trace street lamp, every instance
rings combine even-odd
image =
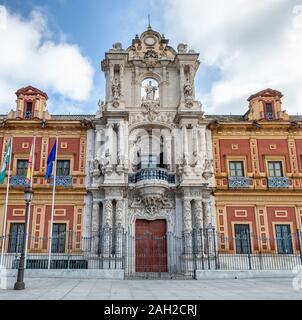
[[[33,192],[30,186],[26,186],[24,193],[24,196],[26,204],[25,229],[24,227],[24,229],[22,246],[22,250],[19,264],[18,269],[17,281],[14,286],[14,290],[21,290],[25,289],[25,284],[23,280],[24,278],[24,273],[25,257],[27,234],[27,226],[29,214],[29,210],[30,204],[32,200],[33,194]]]

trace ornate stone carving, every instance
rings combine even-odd
[[[203,224],[203,207],[202,200],[195,200],[194,203],[194,228],[198,229],[202,228]]]
[[[158,53],[154,50],[151,49],[147,51],[146,52],[144,56],[144,60],[147,66],[147,67],[151,68],[155,67],[158,62],[159,58]]]
[[[158,89],[157,87],[152,85],[152,81],[149,81],[148,85],[145,88],[146,95],[146,99],[147,101],[151,100],[155,100],[155,96],[156,92]]]
[[[104,205],[104,226],[109,228],[112,227],[112,215],[113,211],[112,200],[108,199],[106,199]]]
[[[184,93],[185,100],[185,104],[187,108],[192,108],[194,104],[193,89],[193,87],[188,78],[185,84],[183,89]]]
[[[124,205],[124,201],[122,200],[117,200],[116,207],[116,227],[121,228],[123,225],[123,217]]]
[[[153,122],[159,122],[167,124],[172,126],[173,124],[173,120],[175,116],[175,113],[171,112],[158,112],[158,113],[154,115],[154,119]],[[132,113],[130,116],[129,123],[130,125],[137,124],[150,121],[148,117],[148,113]]]
[[[142,103],[142,112],[145,116],[146,114],[149,121],[154,121],[159,113],[160,112],[159,109],[160,105],[158,100],[143,100]]]
[[[192,224],[191,201],[189,200],[184,200],[183,205],[183,225],[184,223],[183,229],[184,227],[184,232],[191,232],[192,230]]]
[[[164,195],[151,195],[146,197],[136,196],[132,202],[131,207],[132,208],[143,208],[147,211],[146,212],[152,215],[158,212],[162,209],[169,209],[173,208],[173,202],[169,198],[167,194]]]
[[[212,164],[213,166],[213,161],[208,159],[205,159],[204,165],[204,169],[203,176],[206,180],[210,179],[213,175]]]
[[[114,107],[118,107],[119,105],[119,101],[121,94],[121,87],[119,82],[116,78],[115,80],[112,84],[112,91],[113,101],[113,105]]]
[[[178,54],[179,53],[187,53],[188,46],[186,44],[180,43],[177,47]]]

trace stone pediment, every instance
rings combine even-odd
[[[143,32],[140,37],[136,35],[132,42],[132,46],[127,49],[129,56],[128,60],[131,61],[136,60],[140,60],[145,62],[148,66],[153,67],[161,60],[168,60],[173,61],[177,53],[172,47],[168,46],[169,40],[164,37],[164,35],[160,35],[157,31],[152,30],[150,26],[147,31]]]
[[[17,91],[16,93],[17,97],[22,96],[20,95],[27,96],[35,96],[39,95],[44,97],[47,101],[48,97],[47,94],[44,92],[32,86],[29,86],[22,88]]]

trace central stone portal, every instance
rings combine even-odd
[[[136,258],[136,272],[168,272],[167,261],[167,231],[166,220],[157,220],[153,221],[143,220],[136,220],[136,234],[135,238]]]

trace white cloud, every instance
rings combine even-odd
[[[32,11],[30,19],[25,20],[18,15],[8,12],[6,14],[5,23],[0,30],[0,109],[0,113],[8,111],[14,106],[15,97],[14,92],[21,87],[28,85],[33,85],[46,92],[61,95],[72,101],[83,101],[88,99],[93,85],[93,69],[88,59],[82,55],[78,46],[73,44],[69,44],[62,41],[57,42],[52,39],[51,29],[49,31],[46,17],[37,11]]]
[[[268,87],[282,91],[284,95],[284,108],[292,114],[301,113],[302,109],[299,104],[299,95],[302,85],[302,11],[301,2],[293,0],[264,0],[260,1],[238,0],[213,0],[209,1],[201,0],[170,0],[163,3],[167,6],[165,21],[170,34],[179,41],[185,41],[193,48],[201,53],[200,60],[205,64],[218,67],[220,71],[220,78],[213,83],[209,93],[201,98],[207,113],[226,113],[230,112],[242,114],[246,111],[247,105],[246,99],[252,94]],[[199,74],[203,72],[202,65]]]

